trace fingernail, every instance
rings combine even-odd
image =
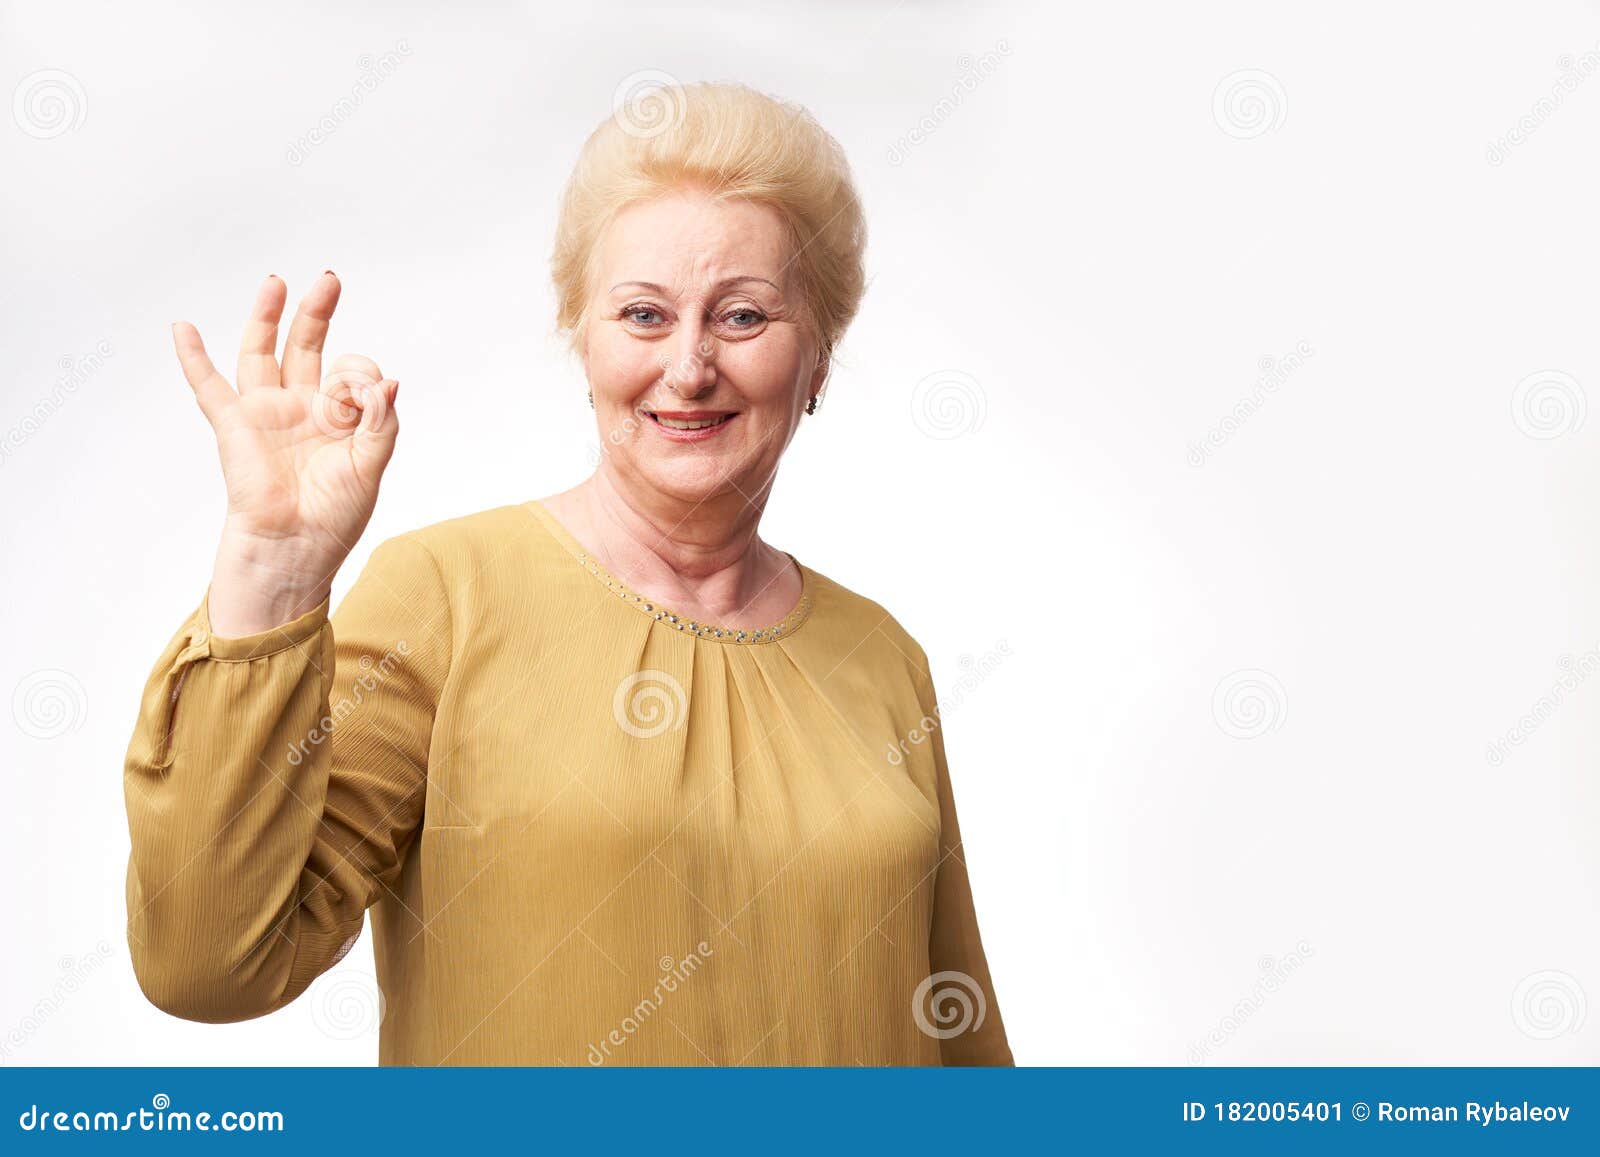
[[[333,270],[328,269],[324,271],[324,275],[332,275],[337,276]]]

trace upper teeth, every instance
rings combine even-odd
[[[724,417],[719,417],[700,420],[685,420],[670,418],[660,415],[656,415],[657,421],[670,428],[685,430],[693,430],[712,426],[722,421]]]

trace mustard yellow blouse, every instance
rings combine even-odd
[[[162,1010],[192,1020],[227,1023],[284,1007],[353,946],[372,907],[377,978],[384,1000],[379,1062],[386,1065],[1007,1065],[1013,1062],[978,932],[925,652],[882,607],[800,564],[805,593],[792,614],[763,632],[702,626],[633,593],[598,565],[537,500],[439,523],[382,542],[330,621],[327,602],[279,629],[236,639],[210,634],[204,598],[169,642],[146,685],[123,776],[132,844],[126,887],[129,947],[141,989]]]

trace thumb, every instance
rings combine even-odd
[[[352,455],[363,474],[380,475],[392,455],[399,428],[398,416],[394,404],[400,383],[392,378],[361,385],[355,394],[363,412],[352,438]]]

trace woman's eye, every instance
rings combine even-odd
[[[725,315],[724,320],[732,324],[737,328],[749,328],[760,323],[762,319],[761,315],[753,310],[739,309]]]
[[[625,311],[624,316],[640,325],[653,325],[658,323],[660,319],[659,311],[646,307],[635,307]]]

